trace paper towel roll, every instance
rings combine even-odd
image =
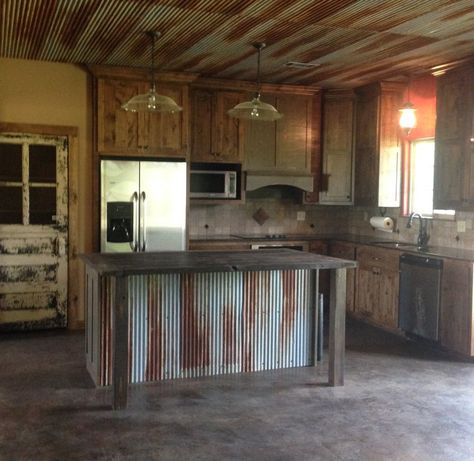
[[[388,232],[393,232],[394,224],[394,223],[393,219],[389,217],[384,217],[376,216],[370,218],[370,225],[376,230],[380,230]]]

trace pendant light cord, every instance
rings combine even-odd
[[[257,98],[260,98],[261,83],[260,78],[260,71],[261,53],[261,44],[258,48],[257,67]]]
[[[152,86],[151,88],[154,93],[156,91],[155,76],[155,39],[161,35],[159,32],[151,31],[150,31],[146,33],[150,36],[151,40],[151,80]]]

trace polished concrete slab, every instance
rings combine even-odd
[[[305,368],[134,386],[131,390],[129,408],[122,412],[110,411],[110,390],[95,389],[85,369],[83,333],[49,332],[3,335],[0,340],[0,460],[285,460],[398,460],[403,461],[474,460],[474,363],[457,360],[429,348],[357,323],[349,323],[345,387],[328,388],[326,362],[317,368]]]

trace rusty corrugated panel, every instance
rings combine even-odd
[[[308,365],[312,364],[313,324],[313,313],[310,304],[310,287],[308,271],[284,271],[146,275],[129,277],[130,329],[129,344],[130,382],[136,383],[166,379],[187,378],[250,371],[267,370]],[[103,277],[101,284],[101,297],[95,308],[100,314],[99,338],[88,341],[89,346],[88,357],[100,356],[100,368],[96,373],[98,386],[111,384],[112,362],[111,350],[112,344],[111,322],[112,318],[111,278]],[[89,334],[93,334],[93,328],[89,328]]]

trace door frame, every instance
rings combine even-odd
[[[83,274],[83,266],[78,257],[77,252],[80,240],[79,211],[78,197],[79,197],[78,181],[79,173],[78,150],[78,127],[70,126],[16,123],[6,122],[0,122],[0,132],[5,133],[31,134],[51,136],[66,136],[68,140],[68,252],[68,284],[67,307],[68,329],[79,329],[84,327],[84,321],[80,319],[80,311],[79,300],[81,299],[80,292],[82,286]]]

